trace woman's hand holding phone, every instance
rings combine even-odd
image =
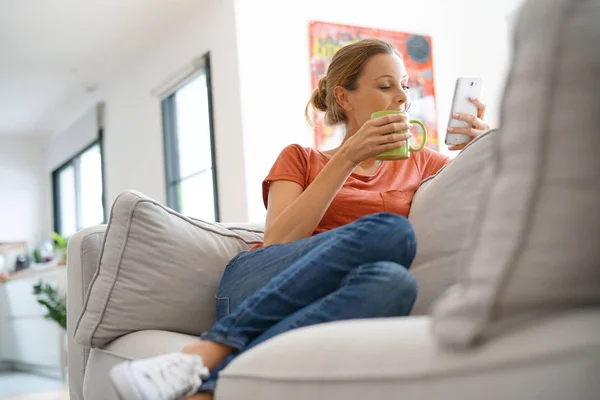
[[[467,128],[449,127],[447,129],[450,134],[461,134],[470,137],[470,140],[464,143],[449,146],[449,150],[460,150],[462,149],[475,138],[490,129],[490,126],[484,121],[486,108],[486,105],[482,103],[479,99],[472,97],[467,99],[477,107],[477,116],[461,113],[453,113],[451,118],[463,121],[471,126]]]

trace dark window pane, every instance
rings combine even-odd
[[[101,146],[98,141],[53,172],[54,191],[55,228],[62,235],[68,237],[77,232],[78,230],[104,222],[103,188]]]

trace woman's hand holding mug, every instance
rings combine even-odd
[[[379,154],[402,147],[412,135],[409,131],[412,126],[407,120],[407,115],[397,111],[367,121],[363,125],[357,132],[344,142],[338,153],[348,159],[353,165],[357,165],[366,160],[372,158],[376,158]]]

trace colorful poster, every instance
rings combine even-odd
[[[325,75],[330,62],[335,52],[344,45],[366,38],[377,38],[391,43],[400,51],[404,58],[405,65],[409,75],[410,107],[409,112],[412,119],[418,119],[424,122],[427,128],[428,134],[427,147],[438,150],[438,138],[437,117],[435,101],[435,93],[431,37],[406,33],[320,22],[310,22],[310,57],[312,90],[316,90],[319,77]],[[323,124],[323,113],[313,111],[315,142],[316,148],[321,150],[333,148],[341,142],[344,132],[342,127],[328,127]],[[422,140],[415,130],[414,144]]]

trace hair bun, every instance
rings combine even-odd
[[[326,101],[327,97],[327,81],[325,75],[319,79],[318,83],[318,87],[313,94],[312,101],[313,106],[318,110],[323,112],[327,111],[327,105]]]

